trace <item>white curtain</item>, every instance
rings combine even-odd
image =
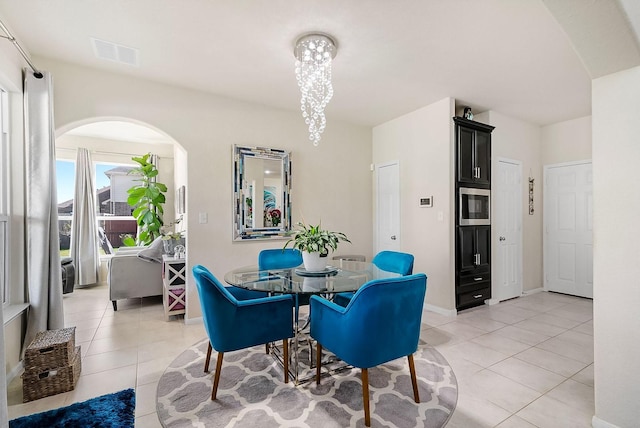
[[[29,309],[27,327],[23,350],[28,346],[39,331],[64,328],[61,270],[59,248],[55,162],[55,140],[53,128],[53,100],[51,75],[47,72],[43,72],[43,78],[37,79],[32,72],[24,70],[24,102],[26,157],[26,216],[25,223],[26,245],[26,271]]]
[[[4,328],[0,328],[0,398],[0,427],[4,428],[8,426],[8,419],[7,396],[7,389],[5,368],[4,337]],[[0,303],[0,320],[3,320],[3,309]]]
[[[93,167],[89,150],[82,148],[78,148],[77,153],[75,183],[75,187],[71,237],[70,256],[75,262],[76,282],[78,286],[98,283],[99,262],[98,247],[98,238],[94,184]]]

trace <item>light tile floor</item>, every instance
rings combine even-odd
[[[590,427],[594,410],[592,301],[564,295],[541,292],[491,306],[482,306],[461,312],[457,317],[447,317],[426,310],[423,316],[422,338],[437,348],[451,364],[458,379],[459,397],[454,415],[447,426],[454,428],[487,427],[511,428],[516,427]],[[82,373],[74,391],[23,404],[20,378],[13,379],[8,388],[10,418],[47,410],[127,388],[136,387],[136,427],[160,427],[155,411],[157,382],[169,363],[186,348],[206,336],[202,324],[186,325],[181,317],[174,317],[166,323],[160,298],[120,300],[118,312],[113,311],[106,286],[97,287],[80,289],[64,297],[66,325],[76,327],[76,340],[82,347]]]

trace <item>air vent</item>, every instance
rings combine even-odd
[[[138,67],[139,65],[139,50],[134,48],[129,47],[111,42],[93,38],[91,38],[95,55],[98,58]]]

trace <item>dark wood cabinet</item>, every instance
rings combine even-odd
[[[457,245],[458,251],[457,258],[459,275],[490,272],[490,244],[491,230],[490,226],[458,226],[458,241]]]
[[[455,173],[456,227],[455,248],[456,246],[455,281],[456,309],[460,310],[470,308],[482,304],[491,297],[491,225],[476,225],[460,226],[459,216],[460,210],[460,188],[468,188],[491,189],[491,133],[494,127],[459,117],[454,117],[456,131],[456,169]]]
[[[456,135],[457,175],[456,180],[459,185],[483,188],[489,188],[491,175],[491,132],[494,128],[491,126],[461,118],[455,117],[454,120],[456,124]]]

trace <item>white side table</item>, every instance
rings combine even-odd
[[[163,255],[163,265],[162,269],[163,285],[163,303],[165,315],[165,320],[168,321],[170,315],[174,315],[185,314],[186,306],[186,260],[183,258],[177,258],[167,255]]]

